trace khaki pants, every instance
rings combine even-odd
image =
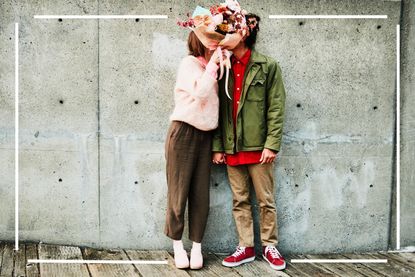
[[[274,190],[273,163],[269,164],[254,164],[234,166],[227,166],[227,169],[233,195],[233,214],[239,237],[239,246],[251,247],[254,246],[254,235],[253,222],[250,197],[250,185],[252,182],[257,199],[260,209],[260,225],[261,241],[263,246],[270,245],[275,245],[278,243],[277,236],[277,220],[276,207],[274,197]]]
[[[166,215],[165,234],[172,239],[179,241],[182,237],[184,226],[184,217],[186,204],[188,201],[189,231],[189,239],[195,242],[201,242],[203,237],[207,220],[209,209],[209,192],[211,161],[211,145],[212,133],[208,131],[202,131],[186,123],[178,121],[173,121],[168,132],[165,148],[166,161],[166,173],[168,190],[167,197],[167,208]]]

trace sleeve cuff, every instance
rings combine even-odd
[[[210,62],[206,65],[206,70],[209,75],[211,75],[215,80],[217,77],[217,72],[219,67],[216,63]]]

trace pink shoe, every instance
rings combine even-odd
[[[191,251],[190,260],[190,268],[193,269],[201,269],[203,266],[203,257],[201,251],[201,249],[198,249],[193,247]]]
[[[187,252],[182,248],[184,247],[174,247],[174,256],[175,266],[179,269],[184,269],[189,267],[189,260],[187,254]]]

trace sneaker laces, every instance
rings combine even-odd
[[[276,247],[271,246],[267,247],[268,251],[266,252],[269,252],[272,258],[277,259],[281,257],[282,257],[282,256],[279,251],[278,251]]]
[[[245,247],[242,247],[238,246],[236,250],[232,255],[233,257],[237,257],[243,254],[244,254],[245,250]]]

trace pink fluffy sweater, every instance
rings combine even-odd
[[[218,65],[212,62],[207,63],[202,57],[197,58],[193,56],[186,56],[182,61],[179,67],[174,93],[174,97],[175,105],[174,110],[170,117],[170,120],[182,121],[191,125],[200,130],[207,131],[215,129],[218,124],[219,105],[218,94],[218,86],[216,77]]]

